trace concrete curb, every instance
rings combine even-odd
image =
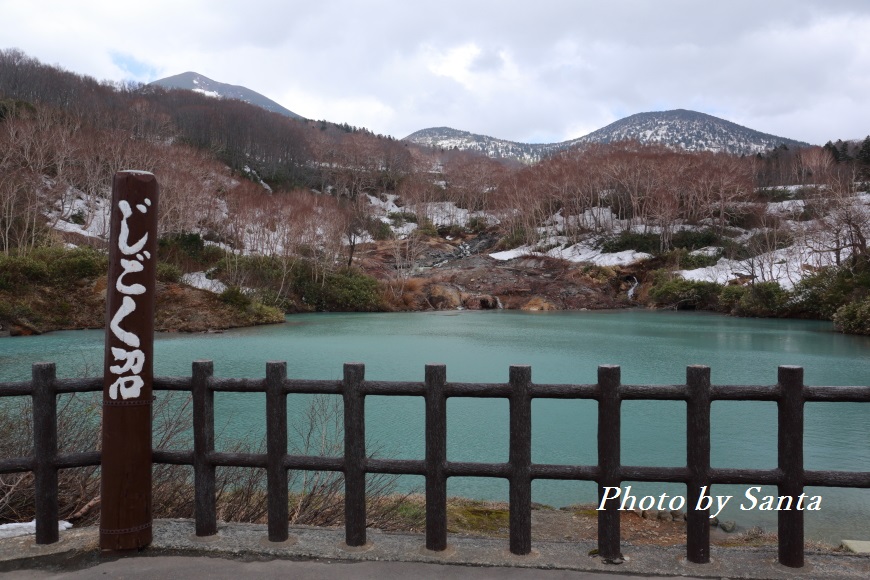
[[[776,548],[713,548],[712,562],[703,566],[685,562],[684,546],[663,547],[626,545],[622,549],[627,561],[620,565],[605,564],[599,558],[587,555],[595,546],[590,542],[535,542],[533,553],[525,557],[509,554],[507,540],[460,536],[449,536],[450,547],[444,554],[426,551],[424,538],[421,534],[391,533],[368,530],[368,545],[361,548],[348,548],[344,543],[344,529],[291,526],[289,541],[280,543],[268,542],[266,525],[246,524],[221,524],[216,537],[196,538],[192,520],[155,520],[154,525],[154,542],[137,556],[196,555],[250,561],[279,559],[357,562],[410,562],[482,567],[496,566],[518,568],[580,571],[629,575],[688,576],[700,578],[717,578],[778,579],[808,578],[864,579],[870,577],[870,556],[842,553],[807,553],[805,567],[801,569],[786,568],[776,563]],[[54,545],[36,546],[32,536],[0,540],[0,572],[35,568],[65,570],[86,568],[105,560],[98,548],[98,531],[95,527],[61,531],[61,541]]]

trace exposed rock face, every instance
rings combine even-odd
[[[535,297],[519,308],[525,311],[548,311],[557,310],[556,306],[545,299],[539,297]]]
[[[461,292],[454,286],[439,284],[433,284],[428,287],[427,297],[429,302],[433,309],[438,310],[454,310],[460,307],[462,303],[462,299]]]
[[[481,252],[492,250],[499,238],[494,232],[482,232],[449,239],[432,237],[416,240],[415,271],[399,270],[401,247],[395,241],[377,242],[361,253],[359,263],[367,273],[385,282],[392,308],[399,310],[498,309],[520,309],[532,311],[610,309],[637,306],[637,298],[630,300],[627,294],[634,281],[634,270],[574,263],[549,257],[525,256],[505,261],[494,260]]]
[[[601,309],[626,307],[631,305],[619,279],[615,275],[595,278],[598,271],[592,272],[583,266],[549,258],[518,258],[508,261],[497,261],[486,256],[469,256],[424,272],[422,277],[453,285],[470,294],[489,295],[498,298],[503,308],[532,310]]]

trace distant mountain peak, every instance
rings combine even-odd
[[[702,151],[725,152],[735,154],[753,154],[770,150],[782,144],[792,148],[806,147],[811,144],[760,132],[708,114],[684,109],[676,109],[665,111],[638,113],[615,122],[576,140],[572,143],[608,143],[632,139],[644,143],[655,143],[677,147],[690,151]]]
[[[229,84],[216,81],[194,71],[188,71],[183,73],[154,81],[150,84],[166,88],[191,90],[215,98],[236,99],[291,118],[300,119],[304,118],[265,96],[243,86]]]
[[[659,144],[691,151],[703,151],[724,152],[735,154],[753,154],[770,150],[782,144],[792,148],[806,147],[810,144],[753,130],[711,115],[685,109],[675,109],[670,111],[647,112],[631,115],[577,139],[551,144],[523,144],[445,127],[429,128],[411,134],[404,139],[417,144],[448,149],[473,150],[497,158],[513,158],[525,162],[533,162],[558,151],[585,144],[617,142],[627,140],[635,140],[645,144]]]

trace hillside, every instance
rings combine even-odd
[[[98,267],[87,276],[78,257],[57,267],[37,259],[40,251],[67,245],[105,247],[112,174],[123,167],[154,172],[160,183],[158,259],[166,280],[224,289],[222,302],[243,307],[262,303],[289,312],[488,308],[557,309],[608,308],[630,304],[707,309],[752,316],[800,316],[833,319],[846,331],[870,334],[870,153],[870,136],[861,144],[839,141],[829,147],[781,148],[749,157],[661,145],[671,131],[646,129],[645,138],[659,137],[649,145],[617,142],[557,152],[528,167],[461,152],[417,147],[353,127],[292,119],[234,99],[216,99],[194,91],[102,83],[39,63],[17,52],[0,50],[0,253],[21,262],[0,263],[0,319],[38,330],[91,324],[70,315],[87,303],[94,321],[100,316],[98,302],[75,295],[70,285],[93,289]],[[695,137],[708,149],[720,130],[701,115]],[[18,301],[22,288],[35,282],[54,289],[50,295]],[[197,307],[183,309],[184,318],[167,323],[168,328],[184,328],[198,313]],[[685,136],[693,119],[678,111],[679,129]]]
[[[586,144],[608,144],[632,139],[646,145],[663,145],[690,151],[723,152],[738,155],[749,155],[769,151],[783,144],[792,149],[811,146],[810,144],[753,130],[714,116],[693,111],[678,109],[669,111],[639,113],[620,120],[580,138],[558,143],[542,144],[531,144],[514,142],[445,127],[423,129],[408,136],[404,140],[420,145],[449,150],[455,149],[478,152],[493,158],[514,159],[527,163],[536,162],[553,153]]]
[[[679,147],[687,151],[725,152],[737,155],[763,153],[784,144],[791,149],[811,146],[810,144],[757,131],[711,115],[682,109],[668,111],[640,113],[622,119],[593,132],[579,139],[567,142],[570,146],[583,143],[597,143],[604,144],[627,140],[635,140],[645,144],[660,144]]]
[[[520,143],[472,133],[447,127],[437,127],[420,130],[408,136],[403,140],[423,146],[446,150],[454,150],[478,152],[495,159],[514,159],[526,163],[538,162],[548,152],[560,149],[558,144],[547,145]]]
[[[195,72],[187,72],[154,81],[149,84],[170,89],[186,89],[216,98],[239,100],[262,108],[269,111],[278,113],[294,119],[305,119],[303,117],[261,94],[243,86],[233,85],[216,81]]]

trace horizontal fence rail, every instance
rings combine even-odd
[[[186,451],[153,450],[153,463],[191,465],[194,471],[196,535],[207,536],[217,534],[215,468],[221,466],[260,468],[267,470],[268,540],[278,543],[289,538],[288,495],[288,470],[335,471],[345,474],[345,539],[348,546],[366,545],[365,475],[370,474],[417,475],[425,477],[426,548],[437,552],[447,549],[447,478],[452,477],[497,477],[509,480],[509,551],[520,556],[531,553],[531,482],[535,479],[596,481],[600,503],[607,487],[619,487],[623,481],[682,483],[687,486],[687,560],[696,563],[710,562],[709,510],[696,510],[700,489],[716,484],[747,484],[776,485],[780,496],[798,497],[806,486],[870,488],[870,472],[805,470],[803,465],[804,409],[805,402],[870,402],[870,386],[829,387],[804,385],[802,367],[779,366],[776,386],[710,385],[710,367],[689,366],[685,385],[622,385],[619,366],[599,366],[597,385],[533,384],[529,366],[510,366],[508,383],[447,383],[445,365],[426,365],[423,382],[366,381],[363,363],[346,363],[342,381],[287,379],[286,362],[267,362],[265,379],[214,378],[212,361],[195,361],[191,377],[155,377],[152,389],[192,393],[194,450]],[[31,471],[36,475],[36,543],[57,542],[57,469],[100,464],[99,451],[57,455],[56,394],[102,391],[102,378],[57,380],[53,363],[34,364],[32,381],[0,383],[0,397],[29,396],[33,397],[34,457],[0,459],[0,474]],[[710,410],[712,401],[773,401],[778,405],[778,464],[776,469],[723,469],[710,467]],[[598,463],[594,465],[564,465],[536,464],[531,461],[531,400],[536,398],[585,399],[598,401]],[[687,440],[686,467],[625,466],[620,463],[621,402],[627,400],[669,400],[686,402]],[[505,463],[455,462],[446,460],[447,423],[446,400],[450,397],[504,398],[509,400],[509,460]],[[425,403],[425,460],[378,459],[367,456],[365,445],[365,396],[423,396]],[[344,408],[344,456],[338,457],[288,455],[286,396],[293,394],[341,394]],[[266,393],[266,454],[225,453],[214,450],[214,396],[216,392]],[[792,568],[804,566],[804,518],[802,509],[778,511],[779,562]],[[621,561],[619,503],[610,497],[598,513],[598,554],[606,561]]]

